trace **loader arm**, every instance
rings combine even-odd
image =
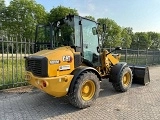
[[[111,54],[107,55],[107,56],[109,60],[112,64],[113,65],[117,65],[115,64],[119,63],[119,60],[117,59],[113,56],[111,55],[113,54]]]
[[[119,61],[119,60],[117,59],[113,56],[111,56],[113,55],[106,50],[104,50],[102,54],[102,59],[101,63],[102,61],[102,66],[105,67],[107,67],[111,65],[109,64],[115,65],[120,62]],[[108,55],[108,53],[109,53],[109,54]]]

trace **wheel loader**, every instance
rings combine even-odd
[[[30,84],[53,96],[58,97],[67,96],[70,103],[76,107],[81,108],[85,108],[91,106],[95,101],[99,95],[100,89],[100,82],[103,80],[109,80],[113,86],[114,89],[119,92],[126,92],[131,86],[134,81],[134,77],[136,82],[146,85],[150,82],[149,73],[148,67],[130,66],[125,62],[119,62],[120,55],[111,54],[114,51],[108,51],[101,47],[103,46],[99,43],[103,43],[103,36],[106,30],[106,26],[102,24],[103,34],[98,33],[98,29],[99,23],[80,16],[73,15],[69,15],[64,18],[46,25],[37,25],[36,30],[36,37],[34,47],[35,53],[25,58],[25,70],[26,68],[25,78]],[[121,50],[121,47],[116,47],[115,50]]]

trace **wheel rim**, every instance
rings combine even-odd
[[[91,80],[87,80],[86,82],[85,80],[85,84],[84,82],[81,89],[81,95],[82,99],[87,101],[90,100],[91,100],[95,93],[96,87],[95,88],[95,83]]]
[[[123,77],[123,85],[126,87],[129,85],[131,80],[130,73],[126,73]]]

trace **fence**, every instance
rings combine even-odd
[[[156,65],[160,64],[160,51],[158,50],[147,50],[149,49],[144,50],[136,49],[138,50],[128,49],[122,49],[124,50],[117,51],[115,52],[121,54],[121,61],[125,61],[126,62],[130,65],[135,65],[144,66],[148,65],[146,66]]]
[[[33,53],[33,43],[24,39],[18,39],[18,37],[13,37],[15,36],[10,37],[0,36],[0,89],[3,89],[15,87],[27,85],[27,83],[24,79],[24,75],[25,63],[24,56],[28,56],[29,54]]]
[[[2,36],[1,38],[0,36],[0,89],[3,89],[15,87],[27,85],[27,83],[24,79],[25,62],[24,57],[25,56],[27,56],[33,53],[34,52],[33,45],[34,47],[34,43],[29,40],[24,39],[16,37],[10,37],[10,38]],[[154,50],[136,50],[128,49],[124,49],[120,51],[116,51],[116,53],[120,53],[121,55],[121,61],[126,61],[128,64],[133,65],[151,65],[160,64],[160,51]]]

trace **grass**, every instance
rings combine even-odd
[[[1,59],[0,62],[0,77],[1,75],[0,80],[0,89],[10,88],[13,87],[17,87],[23,85],[25,85],[26,84],[24,79],[25,63],[24,59],[19,59],[11,58],[9,59]]]

